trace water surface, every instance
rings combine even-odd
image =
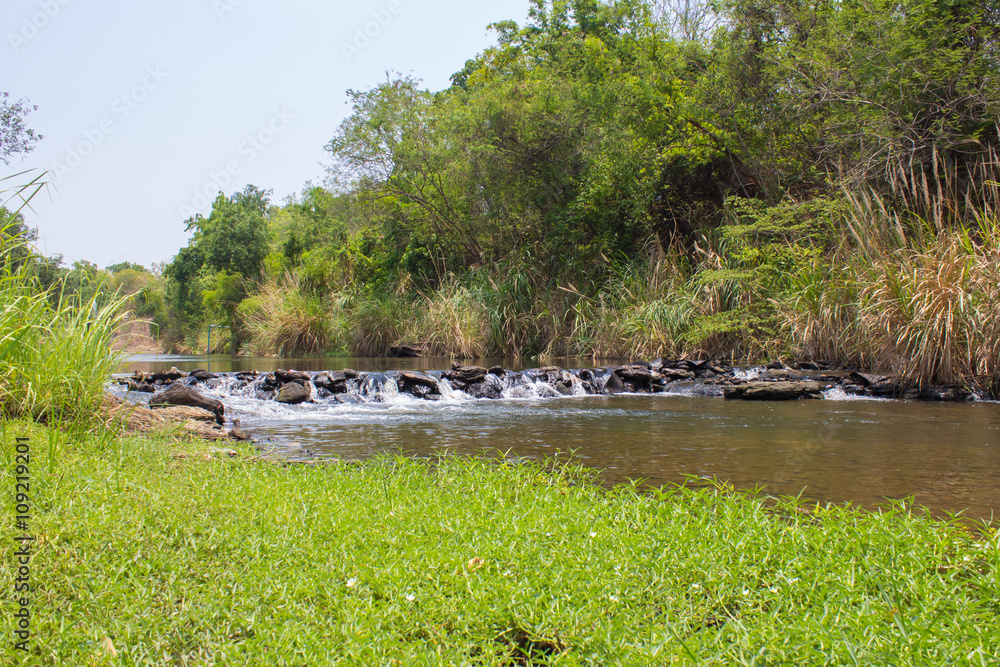
[[[257,438],[270,438],[295,458],[315,456],[356,460],[391,451],[429,459],[445,452],[476,455],[486,453],[537,459],[572,453],[581,463],[599,470],[608,484],[637,479],[656,486],[682,482],[688,476],[723,479],[740,488],[760,488],[769,493],[874,507],[888,499],[910,499],[937,512],[963,512],[973,518],[988,518],[1000,505],[1000,405],[993,403],[937,404],[897,401],[857,400],[833,393],[823,401],[749,403],[680,394],[511,398],[497,401],[470,399],[458,392],[434,403],[391,392],[378,402],[343,405],[335,403],[289,407],[217,389],[212,390]],[[250,360],[215,359],[213,371],[293,369],[308,370],[353,368],[363,371],[448,368],[451,361],[430,359]],[[205,357],[188,359],[170,358],[143,369],[208,367]]]

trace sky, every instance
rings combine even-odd
[[[494,0],[488,3],[420,0],[367,0],[323,2],[260,0],[175,0],[166,4],[116,0],[5,0],[0,22],[0,90],[39,107],[26,118],[27,125],[46,137],[25,158],[15,157],[8,168],[0,162],[0,178],[28,169],[48,170],[49,187],[33,199],[26,222],[39,229],[38,250],[46,255],[62,254],[67,265],[83,259],[104,267],[126,261],[146,265],[169,261],[190,238],[183,222],[196,213],[208,216],[215,194],[240,191],[248,184],[273,190],[272,203],[301,192],[306,182],[323,183],[327,159],[324,149],[350,111],[346,91],[367,89],[385,80],[387,71],[416,76],[429,90],[442,90],[465,62],[496,42],[487,24],[502,20],[525,21],[530,0]]]

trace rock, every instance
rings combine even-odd
[[[497,365],[490,368],[488,372],[493,375],[500,377],[504,377],[508,372],[501,366]]]
[[[400,345],[390,347],[388,356],[398,358],[418,358],[423,356],[423,347],[418,345],[406,344],[402,344]]]
[[[883,384],[888,381],[892,381],[894,379],[889,376],[863,373],[857,372],[852,372],[849,377],[855,381],[855,382],[866,388],[872,385]]]
[[[764,366],[765,370],[782,370],[786,367],[780,360],[775,360],[770,362]]]
[[[625,385],[620,377],[616,373],[612,372],[607,375],[603,388],[604,393],[611,395],[622,393],[626,391]]]
[[[279,369],[273,373],[278,385],[285,385],[292,382],[296,382],[300,384],[307,384],[310,380],[310,376],[306,373],[293,370],[288,371]]]
[[[200,382],[218,378],[219,376],[208,371],[203,369],[196,369],[190,373],[190,377],[194,378],[195,380]]]
[[[279,391],[275,400],[280,403],[290,405],[297,405],[305,402],[309,400],[311,396],[311,392],[309,387],[297,381],[292,381],[283,385]]]
[[[235,440],[240,441],[251,441],[252,437],[238,426],[234,426],[229,432],[229,437]]]
[[[710,360],[681,360],[677,367],[691,371],[697,374],[707,369],[710,364]]]
[[[468,386],[466,393],[476,399],[488,399],[495,400],[503,397],[501,388],[491,383],[483,382],[479,382]]]
[[[934,386],[919,391],[918,398],[923,401],[940,402],[960,402],[969,400],[971,397],[971,393],[963,387],[951,386],[946,387],[942,386]]]
[[[455,364],[450,371],[446,371],[443,375],[448,380],[456,380],[467,385],[477,384],[483,381],[489,372],[486,368],[477,366],[467,366]]]
[[[217,424],[223,424],[225,409],[221,401],[204,396],[195,389],[178,384],[173,384],[163,391],[151,397],[149,404],[151,408],[156,408],[174,406],[187,406],[201,408],[211,412],[215,415]]]
[[[351,369],[345,369],[341,371],[348,380],[356,379],[361,375],[358,371]]]
[[[743,385],[727,387],[724,392],[725,399],[756,401],[777,400],[796,400],[804,398],[821,398],[822,386],[816,382],[796,382],[781,381],[777,382],[751,382]]]
[[[696,377],[693,371],[686,370],[679,368],[670,368],[664,367],[658,372],[669,381],[686,380],[691,380]]]
[[[433,395],[439,395],[440,392],[437,379],[425,373],[417,371],[400,371],[396,376],[396,382],[400,392],[408,393],[419,398],[427,398]]]
[[[331,372],[324,372],[315,376],[312,381],[315,386],[332,394],[339,394],[347,392],[347,376],[342,372],[335,371]]]
[[[666,377],[662,374],[649,368],[645,365],[636,364],[618,368],[613,371],[613,375],[617,376],[623,381],[626,390],[647,392],[652,391],[656,387],[665,385],[667,381]],[[694,375],[689,372],[685,372],[692,376]],[[670,368],[666,372],[671,372]]]
[[[208,422],[216,422],[216,417],[214,413],[202,408],[187,406],[174,406],[172,407],[163,407],[158,409],[158,412],[165,417],[178,420],[184,420]]]
[[[149,380],[155,383],[171,383],[177,380],[188,377],[188,374],[174,367],[173,367],[168,371],[155,373],[149,377]]]

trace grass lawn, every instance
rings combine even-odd
[[[3,503],[1,663],[57,665],[873,665],[996,665],[1000,660],[1000,550],[995,528],[969,529],[895,509],[881,513],[765,500],[718,488],[606,491],[576,467],[448,458],[434,464],[391,458],[366,463],[284,467],[252,459],[253,453],[205,455],[209,445],[167,433],[150,437],[72,436],[24,422],[4,422],[0,481]],[[15,650],[15,550],[15,448],[18,435],[30,439],[30,533],[33,537],[30,655]]]

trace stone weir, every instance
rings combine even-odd
[[[382,402],[397,399],[402,395],[429,401],[463,398],[490,399],[661,393],[723,397],[732,400],[794,400],[852,396],[937,401],[963,401],[974,398],[965,388],[950,386],[915,388],[892,376],[861,373],[820,362],[806,362],[789,366],[776,362],[755,369],[737,369],[724,362],[707,360],[657,360],[651,363],[637,362],[624,365],[570,370],[554,366],[517,371],[457,364],[444,371],[394,371],[383,373],[346,370],[309,373],[286,369],[264,374],[253,371],[217,375],[200,369],[187,374],[179,370],[150,374],[138,373],[117,381],[130,391],[155,393],[154,402],[163,402],[168,388],[175,384],[195,389],[198,384],[216,396],[228,394],[289,405]]]

